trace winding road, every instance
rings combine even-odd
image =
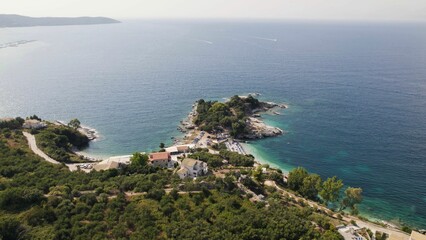
[[[40,150],[36,144],[35,136],[27,132],[24,132],[23,130],[23,134],[27,139],[30,149],[37,155],[41,157],[47,161],[54,164],[61,164],[61,163],[53,159],[46,154],[41,150]]]
[[[27,132],[23,131],[23,134],[26,138],[28,142],[30,148],[34,153],[42,158],[48,162],[54,164],[60,164],[62,163],[50,157],[40,149],[37,147],[35,136]],[[78,169],[77,165],[79,165],[79,163],[75,163],[73,164],[65,164],[69,169],[71,171],[77,171]],[[88,171],[90,170],[83,169],[83,171],[89,172]]]

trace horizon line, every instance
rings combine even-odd
[[[373,18],[359,19],[354,18],[350,19],[338,18],[276,18],[243,17],[177,17],[179,16],[171,17],[147,17],[143,16],[133,17],[115,17],[99,15],[88,16],[90,15],[58,16],[47,15],[41,16],[32,16],[23,14],[15,13],[0,13],[0,15],[17,15],[36,18],[58,18],[62,17],[67,18],[90,17],[101,17],[110,18],[121,21],[122,20],[154,20],[161,21],[159,20],[188,21],[225,21],[230,22],[234,21],[236,22],[240,21],[255,22],[312,22],[325,23],[330,22],[337,23],[335,22],[344,23],[420,23],[426,23],[426,19],[377,19]]]

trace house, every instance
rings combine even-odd
[[[171,155],[175,155],[179,154],[179,152],[176,146],[170,146],[172,147],[165,148],[165,151],[171,154]]]
[[[25,120],[24,125],[23,123],[23,128],[30,129],[41,129],[47,127],[47,124],[38,120],[32,119],[28,119],[30,120]]]
[[[98,171],[112,169],[116,169],[121,167],[121,163],[116,161],[108,160],[104,161],[103,161],[98,164],[94,165],[93,168],[94,170]]]
[[[153,153],[149,154],[149,161],[154,167],[158,167],[165,168],[169,167],[169,163],[171,162],[171,157],[170,153],[166,152],[155,152],[157,153]]]
[[[197,160],[189,158],[187,158],[182,161],[181,165],[181,169],[177,171],[177,173],[181,179],[186,178],[192,178],[204,175],[208,172],[208,168],[207,163]]]
[[[362,229],[359,227],[354,225],[350,225],[344,226],[345,225],[340,225],[336,227],[338,231],[344,238],[345,239],[363,240],[364,239],[361,235],[360,237],[359,231]]]
[[[177,173],[181,179],[183,179],[189,177],[189,173],[188,169],[184,168],[182,168],[178,170]]]
[[[179,146],[174,146],[166,148],[165,151],[170,153],[172,155],[177,155],[190,152],[190,149],[193,148],[193,145],[177,145]]]
[[[127,165],[131,163],[130,159],[131,159],[133,155],[126,155],[122,156],[117,156],[111,157],[107,160],[112,161],[118,162],[118,163]],[[141,154],[145,154],[143,151]]]
[[[190,151],[191,147],[190,145],[179,145],[181,146],[176,146],[177,149],[179,153],[188,153]]]

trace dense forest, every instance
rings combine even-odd
[[[228,129],[232,136],[237,137],[246,132],[246,119],[253,110],[261,107],[261,102],[250,95],[244,99],[236,95],[228,101],[224,103],[213,101],[206,101],[202,99],[197,102],[197,116],[194,122],[200,129],[208,132],[215,131],[220,131],[224,129]]]
[[[333,219],[316,209],[294,202],[259,184],[256,177],[251,181],[242,181],[248,186],[252,184],[258,185],[267,197],[266,201],[256,202],[250,201],[251,196],[243,191],[237,186],[242,173],[229,172],[223,178],[210,175],[193,180],[180,180],[172,171],[150,167],[140,156],[133,158],[131,164],[120,169],[89,173],[71,172],[64,166],[49,164],[31,152],[21,131],[2,128],[0,134],[0,239],[183,239],[343,239],[334,228]],[[243,166],[248,158],[232,156],[237,163],[241,161]],[[262,177],[260,173],[253,171],[254,176]]]

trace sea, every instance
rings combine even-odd
[[[76,117],[85,125],[95,128],[102,136],[85,151],[90,155],[101,157],[130,154],[137,151],[156,151],[160,143],[172,144],[172,137],[180,136],[177,126],[190,110],[193,103],[200,98],[220,101],[237,94],[260,93],[261,100],[287,104],[290,108],[280,111],[280,115],[263,115],[268,124],[282,128],[286,132],[282,136],[250,142],[248,148],[261,160],[286,171],[301,166],[323,177],[339,176],[347,186],[363,188],[364,200],[359,208],[363,216],[426,229],[426,23],[364,22],[258,21],[244,20],[123,20],[121,24],[17,28],[0,28],[0,117],[38,115],[44,119],[68,121]]]

